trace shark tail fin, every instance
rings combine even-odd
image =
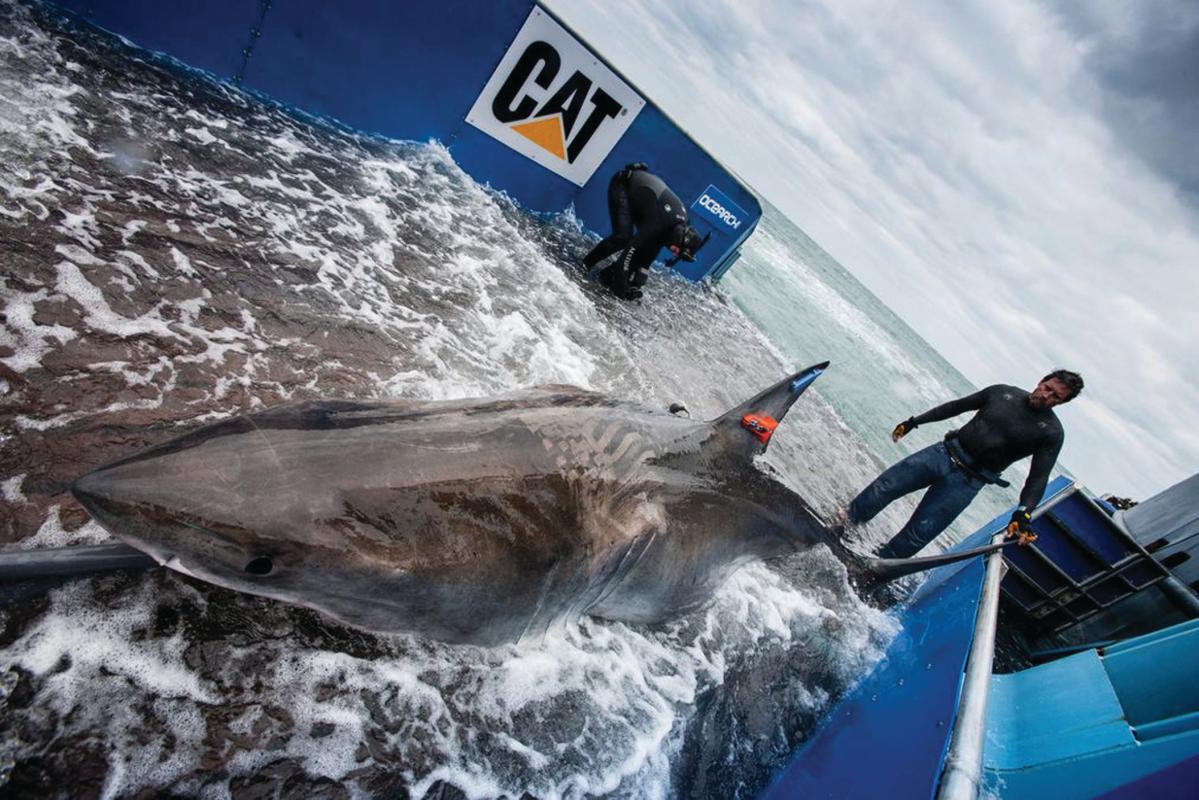
[[[748,459],[765,451],[775,428],[798,398],[830,365],[827,361],[806,368],[786,378],[732,409],[710,423],[719,447],[729,452],[741,454]]]
[[[980,546],[961,551],[953,551],[940,554],[934,556],[892,559],[859,557],[855,576],[858,583],[863,588],[885,584],[902,577],[923,571],[964,561],[981,556],[985,556],[1008,545],[1013,544],[1016,539],[1003,542]]]

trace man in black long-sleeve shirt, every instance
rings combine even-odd
[[[1022,544],[1031,540],[1031,512],[1040,501],[1064,439],[1063,429],[1052,408],[1073,399],[1081,390],[1084,382],[1078,374],[1060,369],[1043,378],[1032,392],[1001,384],[989,387],[972,395],[952,401],[898,424],[891,435],[895,442],[921,424],[944,420],[968,411],[978,412],[958,431],[951,431],[943,441],[915,453],[889,468],[853,499],[848,509],[848,523],[866,523],[897,498],[928,486],[928,491],[903,529],[878,552],[881,557],[901,559],[915,554],[950,525],[988,482],[1007,486],[1000,476],[1001,471],[1020,458],[1033,456],[1030,471],[1008,529],[1009,536],[1020,535]]]
[[[661,248],[668,247],[674,258],[668,265],[680,260],[693,261],[695,253],[705,242],[688,222],[688,213],[682,202],[661,178],[649,172],[644,163],[628,164],[611,179],[607,196],[613,233],[597,244],[583,259],[584,267],[591,269],[616,252],[623,251],[615,262],[601,271],[600,278],[616,296],[626,300],[640,299],[648,276],[648,270]]]

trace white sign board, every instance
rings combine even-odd
[[[626,131],[645,104],[645,100],[599,60],[592,52],[543,10],[535,6],[466,117],[468,123],[562,177],[582,187]]]

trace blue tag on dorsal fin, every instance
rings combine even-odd
[[[794,394],[800,392],[805,389],[818,377],[823,373],[824,368],[820,367],[813,367],[801,374],[792,381],[789,386],[790,392]]]
[[[787,377],[736,407],[711,422],[714,435],[705,446],[717,451],[733,453],[749,458],[765,450],[768,440],[746,435],[744,420],[747,415],[758,417],[768,417],[780,423],[792,405],[828,366],[828,362],[823,362]]]

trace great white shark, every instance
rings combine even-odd
[[[686,614],[706,604],[732,572],[744,564],[828,544],[862,580],[884,580],[978,553],[898,561],[867,560],[846,550],[799,495],[754,465],[754,457],[766,450],[773,427],[827,366],[825,362],[795,373],[712,421],[699,421],[568,386],[546,386],[491,398],[433,402],[389,400],[301,402],[216,422],[87,474],[74,483],[72,492],[102,527],[160,564],[213,584],[312,608],[352,626],[376,632],[405,632],[449,642],[488,645],[518,641],[584,615],[632,623],[656,623]]]

